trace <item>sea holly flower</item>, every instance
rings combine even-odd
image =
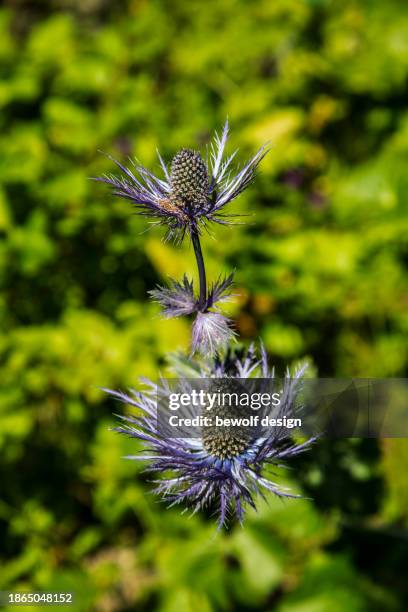
[[[275,471],[279,465],[309,448],[315,437],[298,444],[294,443],[285,430],[272,428],[259,434],[249,429],[243,431],[217,432],[211,427],[203,426],[199,438],[166,436],[158,427],[158,393],[163,392],[159,385],[147,381],[147,390],[141,392],[133,391],[128,395],[120,392],[105,390],[138,413],[120,417],[124,423],[115,430],[143,443],[141,451],[126,458],[148,462],[147,470],[157,475],[155,492],[172,505],[181,504],[194,513],[207,507],[216,509],[219,527],[224,525],[229,515],[235,516],[242,523],[247,505],[256,509],[256,498],[271,493],[281,497],[299,497],[267,477],[272,465]],[[274,379],[274,371],[268,367],[264,350],[259,358],[252,347],[241,355],[228,350],[223,357],[208,358],[200,364],[188,358],[182,358],[176,364],[176,374],[184,376],[212,379],[219,384],[230,384],[237,380],[259,376],[265,379]],[[296,371],[293,377],[285,376],[278,417],[293,414],[305,367]],[[223,412],[218,406],[218,415]]]
[[[232,164],[237,151],[226,157],[225,152],[229,129],[227,120],[220,137],[216,132],[205,161],[200,152],[189,149],[182,149],[173,158],[168,168],[158,152],[158,156],[163,175],[160,179],[141,164],[131,161],[131,167],[126,167],[119,162],[111,158],[122,171],[122,176],[118,177],[112,174],[107,174],[96,179],[112,186],[114,195],[130,200],[138,213],[151,219],[158,225],[165,225],[167,229],[166,238],[181,241],[186,234],[192,235],[196,233],[200,234],[203,228],[211,222],[227,225],[231,220],[231,215],[224,214],[224,207],[242,193],[253,180],[258,166],[268,150],[266,146],[262,146],[257,152],[241,169],[233,168]]]
[[[168,287],[159,287],[149,292],[152,298],[160,304],[164,318],[170,318],[197,313],[192,329],[192,352],[199,351],[205,354],[212,353],[227,345],[233,338],[235,334],[231,328],[229,319],[218,311],[217,305],[231,298],[231,289],[233,282],[233,273],[223,278],[221,276],[214,284],[209,287],[204,306],[200,308],[199,299],[194,296],[193,283],[185,275],[181,283],[171,279]],[[215,312],[209,309],[216,308]]]

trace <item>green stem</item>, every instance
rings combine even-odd
[[[192,231],[191,238],[194,249],[197,265],[199,276],[199,283],[200,287],[199,298],[199,308],[201,312],[204,308],[206,303],[207,298],[206,275],[203,256],[199,236],[196,231]]]

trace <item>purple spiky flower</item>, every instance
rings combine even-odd
[[[229,128],[227,120],[220,137],[216,132],[205,161],[200,152],[189,149],[182,149],[173,158],[168,167],[158,152],[158,156],[163,174],[161,179],[140,164],[131,160],[131,167],[127,167],[111,157],[123,173],[121,177],[107,174],[96,179],[112,186],[114,195],[130,200],[139,214],[151,218],[157,225],[165,225],[167,229],[166,238],[181,241],[186,234],[201,233],[202,229],[210,222],[228,225],[233,217],[224,213],[224,207],[242,193],[254,179],[257,167],[267,152],[265,145],[240,169],[233,169],[232,163],[237,151],[225,157],[225,149],[228,137]]]
[[[158,475],[155,491],[172,505],[181,504],[194,513],[207,507],[214,508],[218,516],[218,526],[224,525],[229,515],[235,516],[242,523],[246,506],[256,507],[256,497],[270,492],[280,497],[299,497],[279,485],[268,477],[268,468],[291,458],[307,449],[315,438],[300,444],[294,443],[285,431],[272,429],[258,437],[246,433],[217,436],[203,427],[201,437],[170,438],[162,434],[157,425],[157,394],[160,386],[147,381],[148,387],[144,392],[133,391],[128,395],[121,392],[105,390],[110,394],[137,411],[136,415],[119,417],[125,422],[115,430],[142,442],[142,448],[139,453],[126,458],[148,462],[147,470]],[[180,376],[229,380],[259,377],[266,379],[274,379],[274,371],[268,367],[265,352],[258,358],[252,345],[248,351],[241,354],[228,350],[223,358],[208,359],[200,364],[184,357],[173,363],[176,373]],[[277,417],[293,413],[295,401],[301,385],[302,376],[305,368],[300,368],[290,378],[288,372],[284,382],[282,399]]]
[[[231,288],[233,284],[233,273],[223,278],[220,276],[217,281],[210,286],[207,291],[205,303],[201,306],[199,298],[194,295],[193,284],[185,275],[181,283],[171,279],[168,287],[160,286],[149,292],[152,298],[160,304],[164,318],[172,318],[197,313],[192,328],[192,352],[198,351],[204,354],[212,354],[229,343],[234,338],[235,333],[230,326],[230,320],[218,310],[218,305],[229,300],[231,296]]]

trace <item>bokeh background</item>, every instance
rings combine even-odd
[[[5,0],[0,11],[0,324],[0,589],[76,591],[75,610],[119,611],[208,612],[215,610],[256,610],[286,612],[323,612],[406,609],[408,548],[408,446],[405,440],[324,440],[278,477],[311,499],[283,503],[275,498],[249,514],[246,526],[217,534],[211,515],[189,518],[177,509],[168,510],[150,494],[149,476],[120,457],[135,450],[135,443],[109,430],[122,407],[107,400],[98,387],[125,388],[166,369],[166,353],[188,347],[189,321],[162,321],[145,292],[171,275],[196,274],[191,250],[162,243],[160,230],[143,233],[145,226],[125,201],[114,201],[107,188],[87,178],[114,169],[98,149],[124,160],[131,154],[157,171],[156,146],[168,160],[181,146],[202,147],[228,114],[232,127],[231,147],[239,147],[242,161],[267,139],[274,143],[255,185],[233,206],[249,216],[245,226],[216,229],[216,240],[204,240],[210,277],[235,268],[239,297],[228,309],[245,344],[261,336],[278,371],[306,356],[319,376],[407,376],[408,355],[408,115],[405,104],[408,69],[408,11],[401,0],[235,0],[199,1]]]

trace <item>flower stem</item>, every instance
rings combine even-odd
[[[199,300],[198,305],[201,312],[204,308],[207,300],[206,275],[204,261],[199,237],[198,233],[195,231],[191,231],[191,238],[197,263],[197,265],[199,276],[199,283],[200,287]]]

